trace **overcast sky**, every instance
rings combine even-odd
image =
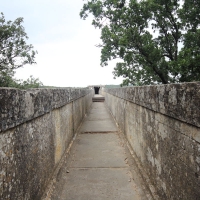
[[[100,43],[100,30],[94,28],[91,24],[92,18],[85,20],[80,19],[79,13],[83,5],[84,1],[82,0],[7,0],[0,0],[0,12],[3,12],[6,20],[14,20],[19,17],[23,17],[25,30],[29,37],[28,44],[33,44],[34,47],[38,52],[36,59],[37,64],[32,66],[28,65],[16,71],[16,77],[22,79],[26,79],[31,75],[41,80],[44,85],[70,87],[83,87],[94,84],[121,84],[122,78],[114,79],[112,73],[115,63],[111,62],[107,67],[100,67],[100,49],[94,46]]]

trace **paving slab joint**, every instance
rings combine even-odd
[[[85,131],[83,132],[79,132],[82,134],[105,134],[114,133],[118,133],[118,131]]]

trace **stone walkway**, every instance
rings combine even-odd
[[[129,154],[125,148],[122,140],[119,136],[118,130],[113,119],[107,110],[104,103],[100,102],[93,103],[89,114],[88,114],[79,130],[78,135],[70,151],[70,156],[65,161],[59,173],[51,199],[54,200],[102,200],[106,199],[113,200],[115,199],[120,200],[144,200],[149,199],[144,193],[144,188],[137,173],[130,164],[131,163]]]

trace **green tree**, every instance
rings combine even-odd
[[[4,16],[1,12],[0,19],[0,87],[17,87],[20,85],[18,81],[13,78],[15,73],[15,70],[27,64],[31,64],[36,63],[35,60],[35,56],[37,52],[33,50],[33,46],[30,44],[31,45],[26,44],[26,40],[28,39],[27,33],[26,35],[23,25],[22,27],[23,18],[18,18],[14,21],[6,21]]]
[[[35,88],[39,88],[39,87],[43,86],[43,83],[37,78],[32,77],[34,76],[30,76],[27,80],[23,81],[25,80],[18,80],[16,81],[18,85],[17,86],[18,88],[23,89]]]
[[[199,27],[200,19],[199,15],[200,11],[200,0],[185,0],[182,6],[181,0],[144,0],[140,1],[134,0],[91,0],[85,3],[80,13],[81,19],[86,19],[90,13],[94,18],[92,24],[97,28],[101,28],[101,36],[102,44],[97,45],[101,48],[101,66],[107,65],[109,60],[119,58],[123,61],[117,63],[113,73],[115,77],[124,76],[123,86],[131,84],[136,85],[148,84],[171,83],[191,81],[200,81],[200,32]]]

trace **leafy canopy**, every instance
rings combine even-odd
[[[119,58],[123,61],[117,63],[113,73],[115,77],[124,76],[123,85],[132,85],[155,84],[164,83],[162,84],[181,82],[200,81],[200,31],[199,27],[200,23],[200,0],[185,0],[184,2],[180,0],[143,0],[139,1],[135,0],[90,0],[84,4],[80,13],[81,19],[86,19],[90,13],[94,18],[92,24],[97,28],[101,29],[101,36],[102,44],[97,45],[101,48],[101,66],[107,65],[109,60]]]
[[[15,70],[27,64],[32,64],[36,63],[35,60],[35,56],[37,52],[33,50],[33,46],[30,44],[31,45],[26,44],[26,40],[28,39],[27,33],[26,35],[23,25],[22,27],[23,18],[18,18],[14,21],[6,21],[4,16],[1,12],[0,19],[0,87],[19,87],[23,84],[18,80],[18,81],[13,78],[14,74],[15,74]],[[31,78],[26,81],[28,82],[34,79],[32,76]]]

